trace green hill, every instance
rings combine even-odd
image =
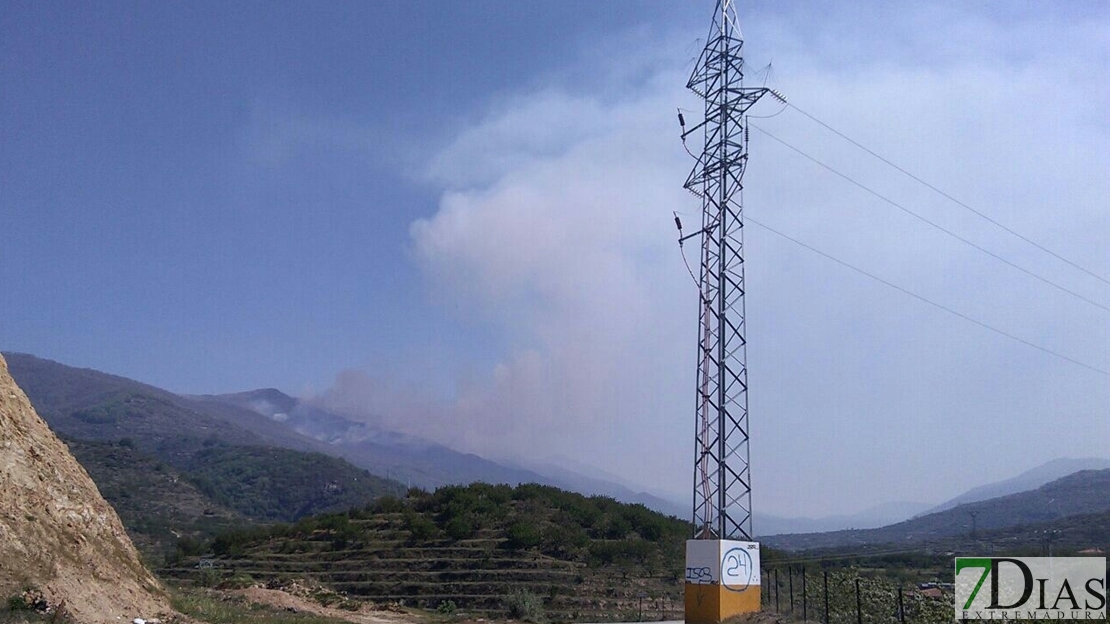
[[[606,619],[643,616],[650,620],[681,612],[683,545],[690,528],[685,522],[653,512],[640,505],[628,505],[603,497],[587,497],[545,486],[476,485],[444,487],[431,494],[413,489],[404,498],[384,497],[371,506],[343,513],[310,517],[292,524],[225,533],[213,540],[210,554],[222,576],[249,576],[257,580],[307,579],[351,595],[379,601],[399,601],[431,608],[452,604],[470,613],[501,615],[522,609],[530,601],[558,619]],[[195,580],[205,571],[186,565],[162,570],[162,575]]]
[[[986,545],[997,550],[1034,555],[1048,554],[1050,549],[1056,555],[1074,554],[1081,551],[1099,550],[1103,553],[1110,553],[1110,510],[1094,513],[1075,515],[1047,522],[992,531],[979,536],[974,540],[966,540],[953,546],[968,549],[967,541],[972,541],[980,545]]]
[[[192,552],[191,544],[199,545],[209,540],[217,533],[248,524],[252,521],[234,510],[220,504],[196,487],[187,474],[163,462],[137,451],[129,440],[118,443],[80,441],[68,439],[66,443],[71,452],[91,476],[102,496],[115,508],[134,543],[150,559],[160,563],[162,556],[172,555],[179,543],[187,551]]]
[[[213,500],[253,520],[265,522],[290,522],[310,515],[362,506],[384,495],[397,495],[405,490],[400,483],[375,476],[340,459],[318,453],[306,453],[284,449],[268,447],[213,446],[195,453],[187,462],[187,475],[196,486]]]
[[[270,522],[292,522],[310,515],[364,506],[384,495],[396,495],[404,491],[402,484],[377,477],[340,459],[318,454],[271,448],[212,445],[190,456],[181,469],[138,451],[130,438],[115,443],[68,440],[67,445],[95,482],[105,499],[116,509],[137,546],[154,561],[190,554],[220,532]]]

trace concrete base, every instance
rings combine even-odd
[[[761,588],[759,543],[728,540],[688,540],[686,546],[685,617],[686,624],[718,624],[736,615],[760,611]]]
[[[740,614],[759,611],[761,605],[760,586],[750,586],[738,591],[727,586],[685,583],[685,624],[719,624],[727,619]]]

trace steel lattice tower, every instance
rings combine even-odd
[[[693,508],[694,538],[752,540],[751,486],[749,461],[748,394],[745,327],[745,295],[742,194],[742,179],[747,162],[747,133],[745,113],[769,90],[743,86],[742,37],[732,0],[717,0],[712,26],[705,47],[686,86],[704,100],[704,120],[682,134],[683,140],[699,131],[704,138],[703,150],[684,186],[702,200],[699,337],[698,342],[697,419]]]

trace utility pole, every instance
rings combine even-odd
[[[701,236],[699,293],[700,299],[697,372],[695,469],[693,517],[695,538],[751,540],[752,536],[751,482],[749,460],[748,396],[742,189],[742,179],[747,162],[748,129],[745,114],[769,89],[744,86],[743,42],[732,0],[718,0],[710,35],[687,86],[704,101],[704,121],[688,129],[683,124],[683,141],[695,134],[703,138],[702,150],[684,186],[702,201],[702,229],[679,240]]]
[[[701,152],[683,186],[701,200],[701,230],[683,236],[679,219],[680,243],[700,237],[699,313],[693,501],[693,538],[687,544],[686,622],[692,624],[716,624],[739,613],[760,610],[759,545],[753,541],[749,444],[748,391],[742,186],[748,155],[747,112],[769,89],[744,86],[743,38],[732,0],[717,0],[708,39],[686,86],[703,100],[704,119],[688,129],[680,110],[683,144],[691,135],[702,138]]]

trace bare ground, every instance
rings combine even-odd
[[[252,587],[227,593],[241,597],[250,602],[288,611],[307,613],[340,619],[359,624],[415,624],[422,621],[418,618],[405,613],[377,609],[367,604],[362,605],[358,611],[354,611],[323,606],[305,597],[296,595],[280,589],[270,589],[259,587]]]

